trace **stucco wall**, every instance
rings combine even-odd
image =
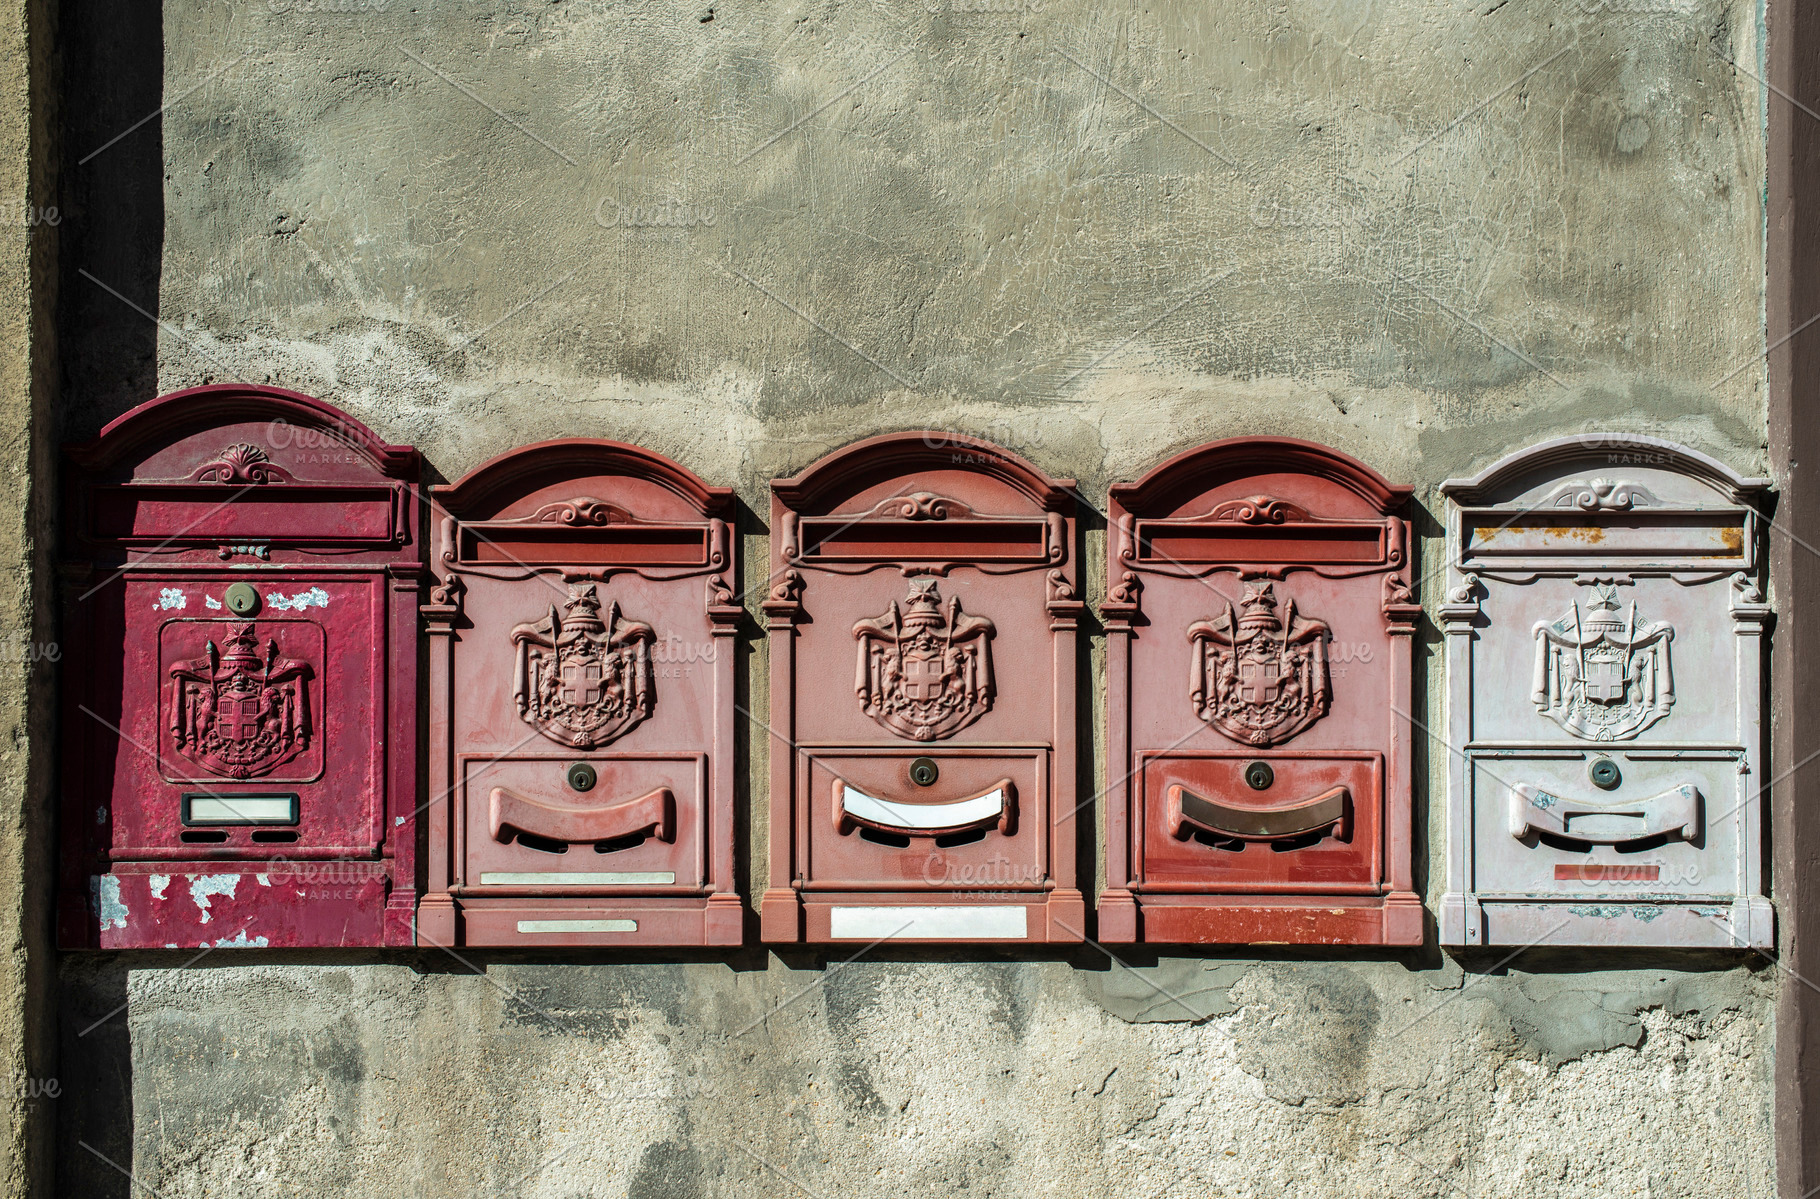
[[[1416,487],[1423,576],[1438,563],[1435,485],[1536,439],[1600,428],[1663,434],[1765,474],[1762,95],[1756,6],[1715,0],[1163,1],[1139,8],[1064,0],[937,0],[908,4],[285,1],[157,7],[77,4],[66,9],[68,184],[63,241],[64,437],[86,436],[131,404],[194,382],[252,378],[324,396],[395,441],[415,442],[445,479],[522,442],[575,433],[638,441],[741,493],[748,583],[763,578],[765,484],[866,433],[915,426],[981,433],[1080,483],[1092,503],[1177,448],[1259,431],[1323,440]],[[732,958],[291,955],[66,957],[62,972],[60,1190],[125,1196],[124,1167],[164,1195],[908,1195],[1770,1195],[1771,978],[1742,955],[1499,953],[1459,958],[1421,952],[1272,954],[1215,962],[1075,955],[739,953]],[[1423,744],[1418,883],[1437,895],[1442,751]],[[764,718],[764,645],[752,627],[743,659],[753,714]],[[1419,717],[1438,714],[1439,656],[1425,626]],[[763,813],[767,738],[752,737],[745,799]],[[763,885],[764,821],[752,819],[745,886]],[[1103,530],[1089,527],[1087,595],[1102,595]]]

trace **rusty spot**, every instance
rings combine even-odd
[[[1606,532],[1604,526],[1566,526],[1549,523],[1535,524],[1514,524],[1491,527],[1479,527],[1474,529],[1474,539],[1486,542],[1494,541],[1501,533],[1541,533],[1544,537],[1574,540],[1591,546],[1603,542]]]

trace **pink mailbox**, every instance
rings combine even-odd
[[[734,636],[742,611],[726,580],[735,578],[731,490],[707,486],[686,469],[655,453],[611,441],[568,439],[532,445],[499,456],[435,492],[435,586],[423,611],[430,642],[428,880],[417,923],[420,943],[436,945],[739,945],[744,907],[733,888]]]
[[[1080,615],[1072,481],[1051,479],[997,445],[947,434],[899,433],[861,441],[772,486],[773,576],[766,611],[770,636],[771,882],[762,899],[762,932],[767,941],[1069,942],[1083,936],[1083,900],[1076,883],[1076,830],[1083,822],[1076,791],[1076,631]]]
[[[70,948],[408,946],[415,898],[417,699],[416,611],[423,572],[416,451],[384,443],[360,423],[317,399],[272,388],[224,384],[177,392],[146,403],[110,423],[94,442],[67,451],[64,563],[63,788],[59,939]]]
[[[1137,482],[1112,487],[1109,534],[1107,884],[1100,902],[1100,934],[1107,942],[1419,945],[1425,914],[1411,883],[1412,644],[1421,612],[1410,587],[1407,527],[1399,512],[1410,494],[1351,457],[1310,442],[1253,436],[1203,445],[1163,463]]]

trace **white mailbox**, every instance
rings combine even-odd
[[[1472,479],[1447,481],[1449,575],[1440,617],[1446,634],[1447,718],[1448,800],[1448,884],[1441,908],[1441,942],[1450,945],[1770,946],[1774,913],[1762,887],[1761,638],[1769,620],[1757,555],[1761,518],[1752,505],[1770,481],[1740,476],[1705,454],[1641,436],[1595,435],[1549,441],[1512,455]]]

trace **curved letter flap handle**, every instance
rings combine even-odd
[[[1339,836],[1346,817],[1349,793],[1345,786],[1338,786],[1304,801],[1280,807],[1262,808],[1231,806],[1203,797],[1178,784],[1166,788],[1166,827],[1171,836],[1184,841],[1198,830],[1231,840],[1254,841],[1274,841],[1295,839],[1319,832],[1326,836]]]
[[[928,803],[905,803],[870,795],[837,778],[833,784],[833,823],[838,834],[846,835],[858,826],[899,835],[933,837],[995,827],[1007,836],[1015,830],[1015,787],[1010,779],[1001,779],[980,793],[951,801]]]
[[[549,805],[500,786],[490,790],[490,833],[500,843],[510,842],[518,832],[550,840],[571,844],[606,842],[640,833],[654,834],[660,841],[671,842],[674,837],[674,799],[669,787],[660,787],[639,798],[612,805],[583,807]]]
[[[1695,842],[1702,830],[1701,796],[1696,786],[1687,783],[1640,802],[1619,806],[1566,799],[1531,784],[1517,784],[1510,789],[1509,830],[1513,838],[1527,842],[1537,833],[1564,840],[1593,845],[1617,845],[1662,836]]]

